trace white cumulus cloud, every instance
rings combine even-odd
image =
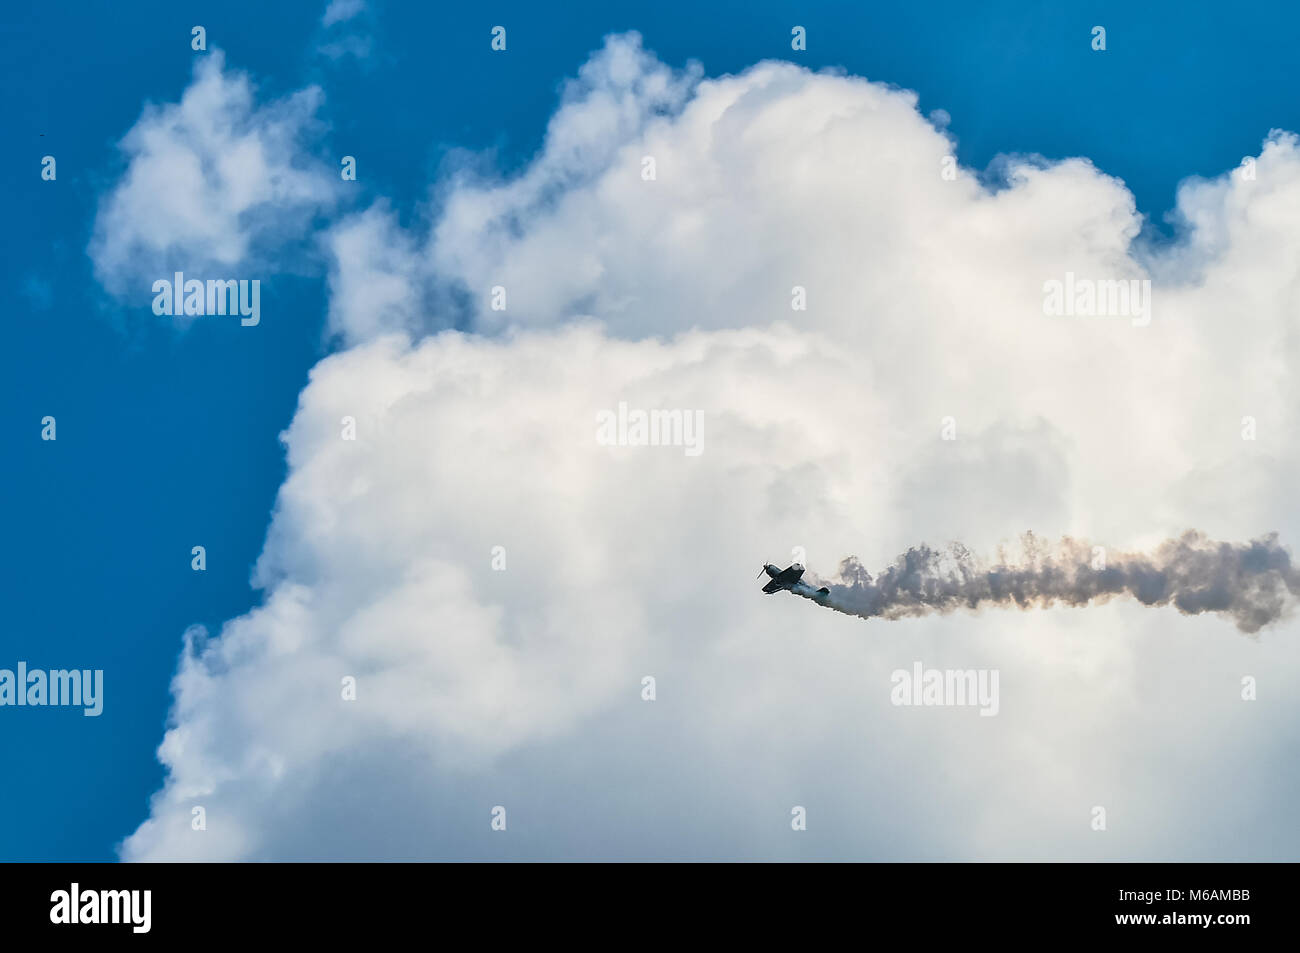
[[[1131,193],[1086,161],[1011,161],[1001,188],[940,174],[952,145],[905,90],[772,62],[717,79],[667,68],[629,36],[612,38],[566,91],[539,156],[515,177],[458,174],[442,184],[433,227],[408,233],[382,203],[331,228],[330,322],[348,346],[316,366],[285,438],[289,466],[255,576],[265,600],[215,633],[189,632],[175,681],[172,722],[160,749],[168,780],[121,851],[125,859],[526,858],[1161,859],[1294,857],[1300,841],[1283,825],[1300,707],[1282,688],[1300,675],[1294,620],[1247,639],[1226,622],[1131,604],[861,623],[786,595],[761,596],[753,572],[803,546],[809,568],[827,575],[850,552],[874,569],[913,543],[958,540],[985,551],[1029,529],[1134,549],[1193,526],[1230,540],[1278,529],[1294,546],[1300,530],[1290,499],[1296,468],[1293,306],[1300,157],[1294,137],[1272,134],[1257,161],[1257,177],[1188,184],[1178,196],[1189,233],[1171,250],[1145,247]],[[891,706],[889,673],[913,665],[1000,671],[1000,714]],[[1151,322],[1044,314],[1044,283],[1069,273],[1098,280],[1156,277]],[[597,414],[619,407],[701,412],[701,454],[670,446],[603,446],[596,438]],[[1241,701],[1242,676],[1260,679],[1259,701]],[[790,831],[792,806],[808,808],[808,831]],[[489,829],[493,806],[508,808],[508,831]],[[491,287],[507,289],[507,309],[491,310]],[[1091,830],[1094,807],[1107,809],[1107,831]],[[806,289],[807,310],[791,310],[794,287]]]

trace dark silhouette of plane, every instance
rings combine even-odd
[[[813,598],[817,598],[829,595],[829,589],[825,587],[814,590],[809,584],[802,582],[801,578],[805,570],[802,565],[795,563],[783,570],[774,565],[765,563],[759,574],[760,578],[765,573],[772,578],[762,589],[763,593],[771,594],[783,590]]]

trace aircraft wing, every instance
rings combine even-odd
[[[773,593],[788,587],[778,579],[774,578],[765,585],[763,586],[762,591],[765,593]]]

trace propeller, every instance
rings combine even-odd
[[[760,578],[766,572],[767,568],[767,564],[764,564],[756,578]]]

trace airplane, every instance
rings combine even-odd
[[[783,590],[811,598],[818,598],[829,595],[829,588],[823,587],[815,590],[807,583],[800,580],[805,570],[802,565],[795,563],[783,570],[774,565],[765,563],[759,574],[759,578],[765,573],[772,578],[762,589],[763,593],[771,594]]]

